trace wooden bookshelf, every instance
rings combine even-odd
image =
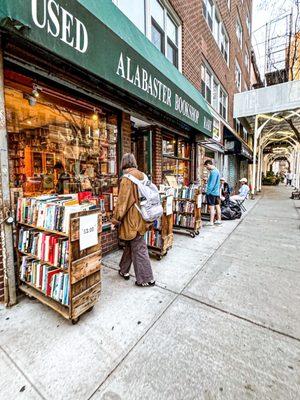
[[[174,198],[175,205],[174,208],[174,225],[173,232],[189,234],[193,239],[200,233],[201,225],[201,214],[202,196],[199,190],[195,190],[195,194],[194,194],[193,198]],[[176,216],[178,215],[189,216],[194,217],[194,221],[192,225],[184,225],[176,224]],[[194,204],[194,209],[191,211],[176,211],[176,202],[189,202]]]
[[[17,223],[17,243],[19,243],[19,234],[21,227],[27,227],[50,234],[56,234],[68,238],[69,242],[69,254],[67,268],[58,267],[42,260],[32,254],[17,250],[18,256],[19,280],[19,289],[28,296],[36,299],[54,310],[74,324],[78,322],[81,315],[86,312],[91,310],[98,300],[101,292],[101,258],[102,254],[101,247],[102,215],[100,211],[95,209],[71,214],[69,228],[69,234],[49,230],[22,223]],[[65,305],[51,297],[47,296],[44,291],[30,283],[20,279],[20,271],[22,256],[27,256],[36,260],[40,261],[42,265],[49,265],[69,274],[69,304]],[[98,214],[98,244],[81,251],[79,243],[79,234],[80,218],[92,214]]]
[[[210,219],[210,215],[208,205],[206,201],[206,194],[204,193],[201,194],[202,198],[201,216],[201,219],[207,221],[211,220]]]
[[[161,228],[153,228],[151,229],[159,233],[161,237],[161,246],[154,246],[150,244],[147,244],[148,249],[150,254],[153,254],[160,261],[168,252],[172,248],[174,239],[173,230],[173,213],[167,216],[166,209],[166,204],[167,200],[165,198],[162,202],[164,211],[161,220]]]

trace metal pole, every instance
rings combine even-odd
[[[257,145],[258,127],[258,115],[256,115],[255,120],[254,138],[253,155],[253,162],[252,181],[252,191],[251,189],[252,197],[253,195],[254,197],[256,185],[255,187],[256,181],[256,159]]]
[[[256,185],[257,191],[260,191],[259,182],[260,184],[260,174],[261,158],[261,138],[259,138],[258,141],[258,157],[257,170],[256,181]]]
[[[1,200],[0,215],[1,221],[5,220],[9,214],[11,209],[9,183],[9,172],[8,149],[6,123],[5,101],[4,96],[4,77],[3,54],[1,38],[0,36],[0,165],[1,169],[0,186],[0,202]],[[3,258],[4,282],[4,294],[6,306],[11,306],[17,303],[16,294],[16,286],[13,253],[13,237],[12,226],[7,224],[5,222],[0,225],[2,250]]]

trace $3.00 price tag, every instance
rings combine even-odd
[[[98,214],[91,214],[93,215],[89,215],[80,217],[79,229],[80,229],[79,237],[79,241],[80,251],[96,245],[98,244]]]

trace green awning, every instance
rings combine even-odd
[[[202,96],[195,88],[110,0],[0,0],[0,25],[3,29],[10,30],[41,47],[122,89],[158,109],[182,121],[193,128],[212,137],[212,116]]]

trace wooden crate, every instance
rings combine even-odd
[[[38,288],[27,282],[19,281],[19,289],[29,296],[33,297],[52,308],[66,318],[72,321],[73,324],[77,323],[82,314],[92,309],[98,300],[101,292],[101,257],[102,253],[101,248],[102,216],[100,211],[96,210],[90,210],[77,213],[71,215],[70,220],[69,234],[66,235],[60,232],[50,231],[40,228],[30,226],[31,228],[48,233],[54,233],[69,239],[69,252],[68,269],[63,271],[68,272],[70,285],[69,292],[69,305],[67,306],[48,296]],[[98,244],[80,252],[79,239],[79,221],[82,216],[90,215],[98,213]],[[20,269],[20,257],[26,253],[18,251],[18,264]],[[28,226],[27,224],[18,224],[18,233],[21,226]],[[49,264],[47,263],[40,260],[42,264]]]

